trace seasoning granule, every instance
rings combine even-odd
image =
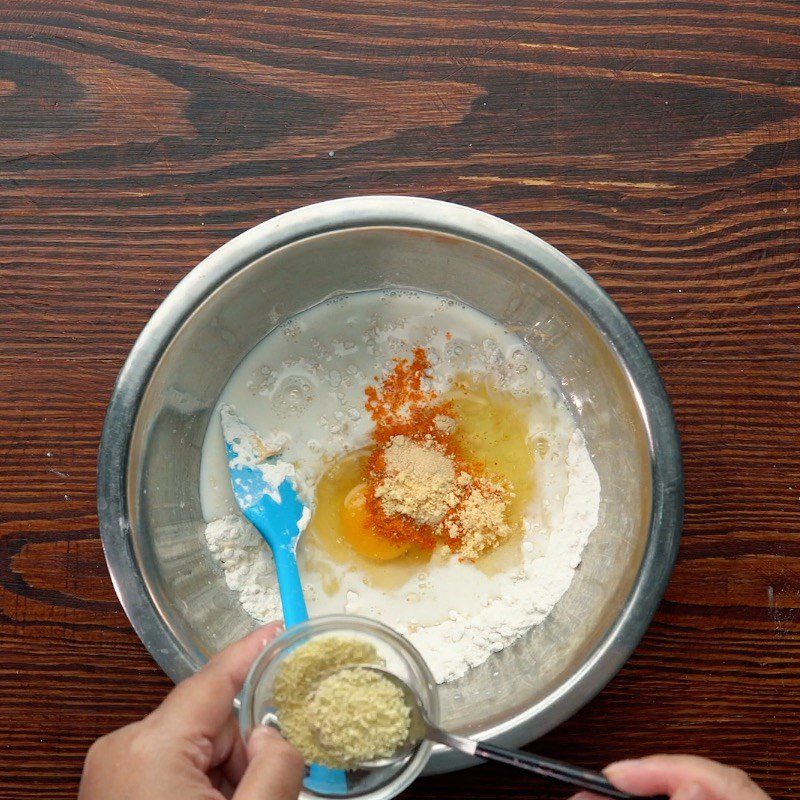
[[[315,690],[324,679],[338,670],[361,665],[381,665],[381,660],[374,645],[363,640],[332,635],[321,635],[298,647],[283,659],[274,682],[274,699],[282,733],[301,753],[307,762],[338,768],[341,767],[319,742],[309,721],[308,708]]]
[[[484,479],[478,479],[472,483],[463,500],[444,521],[443,525],[449,537],[459,540],[459,552],[464,559],[475,560],[486,551],[495,547],[510,536],[511,530],[506,519],[507,501],[510,493]]]
[[[380,499],[383,510],[389,515],[403,514],[417,523],[425,525],[437,525],[448,511],[458,503],[455,465],[444,449],[433,440],[414,441],[405,436],[399,435],[392,438],[384,451],[385,467],[385,477],[375,488],[375,496]]]
[[[399,687],[384,676],[367,669],[355,667],[337,672],[322,680],[314,692],[308,707],[308,719],[319,743],[328,755],[331,764],[341,769],[376,759],[392,757],[407,739],[410,725],[410,710]]]

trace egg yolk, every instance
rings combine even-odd
[[[399,557],[410,550],[410,544],[391,541],[375,533],[370,526],[366,505],[366,497],[367,487],[366,483],[360,483],[351,489],[344,498],[340,512],[342,535],[346,542],[359,554],[367,558],[379,561],[388,561]]]

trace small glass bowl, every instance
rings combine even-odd
[[[417,650],[404,638],[382,623],[358,616],[338,615],[319,617],[291,628],[265,648],[251,668],[243,688],[239,716],[240,726],[246,741],[253,729],[259,725],[280,723],[274,703],[274,683],[282,661],[295,647],[321,635],[337,635],[364,640],[374,645],[387,670],[398,676],[416,691],[429,718],[437,725],[439,720],[439,703],[436,683],[429,668]],[[424,768],[432,749],[432,743],[424,741],[406,758],[389,766],[366,770],[331,771],[317,766],[307,766],[301,798],[345,798],[358,797],[367,800],[389,800],[408,787]]]

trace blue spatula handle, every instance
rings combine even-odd
[[[273,545],[272,550],[277,572],[285,625],[287,629],[309,619],[300,579],[296,556],[296,538],[292,541]],[[246,515],[256,528],[267,538],[265,531],[276,524],[276,514],[264,506],[270,500],[264,500],[246,511]]]
[[[309,618],[300,580],[296,556],[295,552],[282,547],[273,553],[277,572],[286,629],[305,621]]]

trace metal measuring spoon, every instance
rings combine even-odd
[[[408,737],[392,757],[362,763],[358,765],[366,769],[384,767],[409,757],[421,742],[427,739],[442,744],[451,749],[476,757],[496,761],[608,797],[617,800],[669,800],[664,796],[645,798],[627,793],[614,787],[602,774],[559,761],[517,750],[503,748],[489,743],[474,740],[450,733],[433,724],[427,716],[416,692],[397,676],[382,668],[360,664],[359,669],[371,670],[393,683],[402,691],[405,703],[410,710],[410,721]]]

